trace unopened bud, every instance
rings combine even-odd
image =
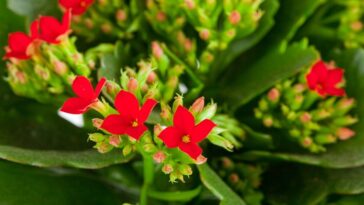
[[[222,160],[222,167],[225,169],[230,169],[234,167],[234,164],[232,160],[226,157],[224,157],[220,160]]]
[[[112,30],[112,26],[108,23],[103,23],[100,28],[101,28],[101,31],[106,34],[109,34]]]
[[[119,9],[118,11],[117,9],[116,15],[116,19],[121,22],[125,21],[127,18],[127,14],[125,10],[121,9]]]
[[[210,33],[208,29],[202,29],[199,34],[199,35],[201,39],[206,41],[207,40],[209,39],[210,35]]]
[[[193,43],[191,39],[187,38],[186,37],[184,44],[185,51],[188,52],[192,51],[193,45]]]
[[[279,99],[280,95],[280,93],[278,89],[276,88],[272,88],[268,93],[268,98],[270,101],[275,102]]]
[[[343,98],[339,103],[339,108],[345,110],[349,109],[354,105],[354,101],[356,101],[352,98]]]
[[[92,19],[88,18],[87,17],[84,21],[84,26],[85,24],[86,28],[91,29],[94,27],[94,24]]]
[[[101,125],[103,124],[103,120],[99,118],[93,118],[92,121],[93,126],[98,129],[100,129]]]
[[[24,72],[20,71],[16,71],[15,74],[16,81],[20,83],[21,84],[25,84],[27,81],[26,74]]]
[[[180,95],[176,95],[178,96],[175,96],[172,108],[173,108],[173,112],[175,112],[179,106],[183,106],[183,97]]]
[[[162,172],[166,174],[168,174],[172,173],[174,169],[173,170],[173,166],[169,164],[165,164],[162,168]]]
[[[269,117],[264,117],[263,120],[263,124],[267,127],[271,127],[273,125],[273,121],[272,117],[268,116]]]
[[[135,93],[138,87],[138,83],[136,79],[134,78],[130,78],[128,84],[127,83],[127,88],[129,92]]]
[[[296,93],[302,93],[306,88],[306,86],[304,84],[300,83],[298,85],[297,83],[294,87],[295,94]]]
[[[155,152],[156,148],[157,147],[153,144],[151,144],[147,143],[149,144],[144,144],[143,146],[143,150],[148,153],[150,153]]]
[[[121,139],[119,135],[111,135],[109,139],[109,143],[115,147],[118,147],[120,145],[121,141]]]
[[[235,10],[236,11],[232,11],[229,17],[229,20],[232,25],[235,25],[239,23],[241,19],[241,16],[239,12]]]
[[[150,72],[147,78],[147,83],[149,84],[153,84],[155,81],[157,77],[156,73],[153,71],[151,72]]]
[[[309,137],[305,137],[302,141],[302,145],[305,147],[310,147],[308,146],[312,145],[312,139]]]
[[[199,165],[204,164],[207,160],[207,158],[202,155],[199,155],[195,161],[196,164]]]
[[[113,97],[115,97],[120,90],[121,90],[120,86],[116,83],[112,81],[107,81],[105,85],[106,91],[107,93]]]
[[[156,17],[157,21],[162,22],[166,20],[166,18],[167,18],[165,13],[161,11],[158,11]]]
[[[204,109],[196,116],[196,121],[200,122],[201,121],[205,119],[210,119],[215,116],[217,108],[217,104],[215,103],[211,103],[207,105],[206,105]]]
[[[189,109],[193,114],[197,114],[201,112],[204,108],[204,102],[205,104],[204,97],[199,97],[201,98],[196,99],[192,105]]]
[[[336,133],[336,134],[340,140],[345,140],[349,139],[355,135],[356,133],[352,130],[348,128],[344,127],[345,128],[339,128]]]
[[[178,171],[183,175],[188,175],[186,176],[192,175],[192,169],[189,165],[185,164],[181,164],[180,166],[179,164]]]
[[[308,112],[304,112],[300,117],[300,121],[303,123],[307,123],[307,122],[311,121],[312,117]]]
[[[122,151],[124,156],[125,156],[129,155],[132,151],[133,150],[132,145],[128,144],[123,148],[123,150]]]
[[[103,134],[99,133],[91,133],[93,134],[89,134],[89,140],[93,141],[94,142],[101,142],[105,140],[105,136]]]
[[[240,179],[238,175],[239,174],[233,173],[229,176],[229,181],[233,184],[234,184],[238,183]]]
[[[54,69],[55,73],[56,73],[61,76],[62,76],[67,73],[68,69],[65,63],[64,63],[61,61],[57,60],[53,62]]]
[[[351,26],[352,30],[356,31],[360,31],[363,27],[363,23],[360,21],[356,21],[352,23]]]
[[[102,153],[106,153],[110,151],[111,151],[112,147],[110,144],[104,142],[100,142],[98,143],[97,143],[96,147],[99,152]]]
[[[158,42],[154,41],[152,43],[152,53],[154,57],[158,60],[160,60],[164,53],[163,54],[163,50],[160,46]]]
[[[195,8],[195,4],[194,0],[185,0],[185,5],[186,3],[187,8],[191,10]]]
[[[41,79],[45,80],[49,80],[50,76],[50,72],[49,74],[48,70],[42,68],[38,66],[35,67],[35,72]]]
[[[166,156],[164,152],[162,151],[157,151],[153,156],[154,161],[157,163],[162,163],[166,158]]]
[[[160,115],[162,119],[167,120],[171,119],[171,109],[168,105],[162,104],[161,105],[161,111]]]

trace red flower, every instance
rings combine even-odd
[[[18,32],[10,33],[8,39],[8,46],[6,49],[6,53],[4,57],[5,59],[13,57],[14,58],[25,60],[30,58],[29,52],[28,49],[29,47],[32,43],[38,36],[37,29],[38,25],[38,21],[34,21],[31,25],[31,35],[29,36],[26,34],[22,32]]]
[[[175,124],[163,130],[159,136],[160,139],[165,143],[168,148],[173,148],[177,147],[181,150],[186,153],[194,159],[196,159],[202,154],[202,150],[197,143],[201,141],[207,137],[210,132],[216,125],[210,120],[206,119],[201,122],[197,125],[195,125],[195,120],[193,116],[185,107],[179,106],[174,116],[173,123]]]
[[[76,15],[80,15],[84,13],[88,8],[89,7],[93,4],[93,0],[59,0],[59,4],[64,8],[68,10],[68,9],[72,9],[72,13]]]
[[[329,69],[324,62],[320,60],[316,63],[314,65],[310,71],[308,75],[307,73],[306,79],[308,86],[311,90],[317,91],[321,96],[329,95],[334,96],[341,96],[345,95],[345,90],[337,87],[340,82],[342,82],[343,78],[343,73],[344,73],[343,69],[337,68],[333,69]]]
[[[125,91],[120,91],[116,97],[115,102],[115,106],[120,114],[114,114],[110,115],[106,118],[101,126],[101,128],[113,134],[126,134],[138,140],[143,133],[148,129],[144,124],[153,108],[158,103],[152,99],[148,99],[140,109],[140,107],[137,99],[132,93]]]
[[[106,82],[106,79],[104,78],[101,79],[94,90],[90,81],[85,77],[81,76],[77,76],[72,85],[72,88],[77,97],[73,97],[68,99],[63,105],[61,109],[61,111],[72,114],[80,114],[86,112],[92,104],[98,101],[98,97],[102,89]]]
[[[60,43],[62,37],[67,35],[70,33],[70,29],[71,11],[67,9],[67,12],[63,15],[62,22],[59,22],[56,18],[49,16],[41,16],[39,20],[39,38],[49,43],[56,44]]]

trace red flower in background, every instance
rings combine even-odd
[[[28,50],[29,46],[33,43],[34,40],[38,38],[38,34],[37,29],[38,25],[38,21],[34,21],[31,26],[31,35],[29,36],[26,34],[22,32],[14,32],[9,34],[8,41],[8,45],[6,48],[6,53],[4,57],[5,59],[10,58],[15,58],[25,60],[30,58],[31,57]]]
[[[159,136],[160,139],[165,143],[168,148],[174,148],[178,147],[181,150],[186,153],[194,159],[197,159],[202,153],[202,149],[198,145],[198,143],[207,137],[210,132],[216,125],[210,120],[206,119],[201,122],[197,125],[195,125],[195,120],[193,116],[185,107],[179,106],[176,111],[173,121],[174,125],[167,128],[163,130]]]
[[[341,88],[338,88],[338,84],[342,82],[343,80],[343,73],[344,73],[343,69],[337,68],[333,69],[329,69],[326,64],[322,61],[321,60],[316,63],[313,66],[309,73],[307,74],[306,79],[309,89],[313,90],[317,92],[322,96],[330,95],[333,96],[344,96],[345,94],[345,90]]]
[[[115,102],[115,106],[119,113],[120,114],[113,114],[108,116],[103,122],[101,128],[113,134],[126,134],[138,140],[143,133],[148,129],[144,124],[151,112],[154,107],[157,103],[157,101],[150,99],[147,100],[142,107],[140,107],[137,99],[132,93],[125,91],[120,91],[116,97]]]
[[[92,104],[98,101],[98,97],[102,89],[106,82],[105,78],[100,79],[94,91],[92,84],[86,77],[81,76],[77,76],[72,85],[72,88],[77,97],[73,97],[68,99],[63,105],[61,109],[61,111],[72,114],[80,114],[86,112]]]
[[[67,10],[67,12],[63,15],[62,22],[59,22],[56,18],[49,16],[41,16],[39,19],[39,38],[49,43],[56,44],[60,43],[61,39],[61,37],[68,35],[70,32],[71,10]]]
[[[89,7],[93,4],[93,0],[59,0],[59,4],[64,8],[68,10],[68,9],[72,9],[72,13],[76,15],[80,15],[84,13],[88,8]]]

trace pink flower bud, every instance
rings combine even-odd
[[[194,0],[185,0],[185,5],[186,3],[187,8],[191,10],[195,8],[195,4]]]
[[[166,174],[171,174],[169,173],[173,172],[173,170],[174,170],[172,165],[168,164],[164,165],[162,168],[162,172]]]
[[[187,52],[191,51],[193,47],[193,43],[190,39],[186,38],[184,43],[184,47]]]
[[[351,24],[351,28],[355,31],[360,31],[363,27],[363,23],[360,21],[356,21]]]
[[[166,158],[166,156],[164,152],[162,151],[157,151],[153,156],[154,161],[157,163],[162,163]]]
[[[195,161],[196,164],[199,165],[204,164],[207,160],[207,158],[202,155],[199,155]]]
[[[309,137],[305,137],[302,142],[302,145],[305,147],[310,147],[308,146],[312,145],[312,139]]]
[[[201,97],[196,100],[194,102],[190,108],[189,109],[192,113],[197,114],[201,112],[204,108],[204,102],[205,104],[204,97]]]
[[[163,50],[160,46],[156,41],[153,41],[152,44],[152,53],[155,58],[159,60],[163,55],[164,53],[163,54]]]
[[[92,121],[93,126],[98,129],[100,129],[101,125],[103,124],[103,120],[99,118],[93,118]]]
[[[15,76],[17,81],[21,84],[25,84],[27,81],[26,74],[24,72],[20,71],[16,71]]]
[[[235,25],[239,23],[241,19],[241,16],[239,12],[235,10],[236,11],[232,11],[229,17],[229,20],[232,25]]]
[[[115,147],[118,147],[120,145],[121,141],[121,139],[119,135],[111,135],[109,139],[109,143]]]
[[[50,77],[50,75],[48,71],[44,69],[37,66],[35,68],[35,72],[40,78],[44,80],[48,80]]]
[[[150,72],[147,78],[147,83],[149,84],[153,84],[155,81],[157,77],[156,73],[153,71],[151,72]]]
[[[122,21],[121,22],[126,20],[127,18],[127,13],[124,11],[126,10],[120,9],[118,10],[117,10],[116,14],[116,18],[118,21]]]
[[[345,140],[349,139],[355,135],[356,133],[352,130],[348,128],[344,127],[345,128],[339,128],[336,133],[336,134],[340,140]]]
[[[233,167],[233,163],[232,160],[226,157],[223,157],[222,160],[222,165],[224,169],[228,169]]]
[[[280,93],[278,89],[276,88],[272,88],[268,93],[268,98],[270,101],[275,102],[279,99],[280,95]]]
[[[229,181],[233,184],[234,184],[238,183],[240,179],[238,175],[239,174],[233,173],[229,176]]]
[[[307,123],[307,122],[311,121],[312,117],[308,112],[304,112],[300,117],[300,121],[303,123]]]
[[[271,117],[267,117],[263,119],[263,124],[267,127],[271,127],[273,124],[273,119]]]
[[[94,23],[92,19],[88,18],[87,17],[84,21],[84,26],[85,24],[86,28],[91,29],[94,27]]]
[[[153,133],[154,131],[154,136],[159,136],[160,132],[161,134],[162,128],[160,124],[156,124],[154,127]]]
[[[134,78],[130,78],[130,79],[127,85],[127,88],[129,92],[135,93],[138,87],[138,83],[136,79]]]
[[[63,76],[68,70],[68,69],[65,63],[64,63],[61,61],[57,60],[53,62],[54,69],[55,73],[56,73],[61,76]]]
[[[167,18],[165,13],[161,11],[159,11],[156,16],[157,21],[162,22],[166,20],[166,18]]]
[[[199,35],[201,39],[206,41],[207,40],[209,39],[210,35],[210,33],[208,29],[202,29],[199,34]]]
[[[112,29],[112,26],[108,23],[103,23],[100,28],[101,28],[101,31],[106,34],[107,34],[111,33]]]
[[[161,118],[168,121],[171,117],[171,111],[170,107],[169,107],[165,105],[163,107],[163,104],[161,108],[161,112],[160,114]]]
[[[306,88],[304,84],[300,83],[301,84],[296,84],[294,87],[294,89],[296,93],[302,93]]]
[[[351,105],[352,107],[354,103],[354,99],[352,98],[345,98],[341,100],[339,106],[341,109],[346,109],[351,107]]]
[[[183,175],[188,175],[186,176],[192,175],[193,172],[191,167],[189,165],[185,164],[181,164],[178,168],[178,171]]]

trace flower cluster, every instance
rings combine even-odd
[[[53,94],[59,95],[65,93],[65,88],[70,85],[75,75],[83,75],[88,76],[90,71],[81,54],[77,52],[73,42],[68,37],[70,31],[71,12],[69,9],[63,16],[62,21],[58,21],[56,18],[49,16],[41,16],[30,24],[30,35],[20,32],[9,33],[8,46],[5,48],[6,52],[4,58],[8,60],[7,66],[9,75],[8,80],[14,92],[20,95],[30,97],[42,102],[54,101]]]
[[[346,140],[354,136],[355,132],[348,127],[358,121],[357,119],[349,114],[355,103],[354,99],[345,96],[345,91],[342,87],[344,81],[343,76],[344,70],[326,64],[322,61],[318,61],[312,67],[307,74],[303,73],[297,78],[287,80],[277,85],[273,88],[259,101],[259,105],[255,110],[255,117],[261,120],[266,127],[278,128],[282,131],[281,135],[286,135],[290,136],[312,152],[320,152],[325,151],[324,145],[334,143],[339,140]]]

